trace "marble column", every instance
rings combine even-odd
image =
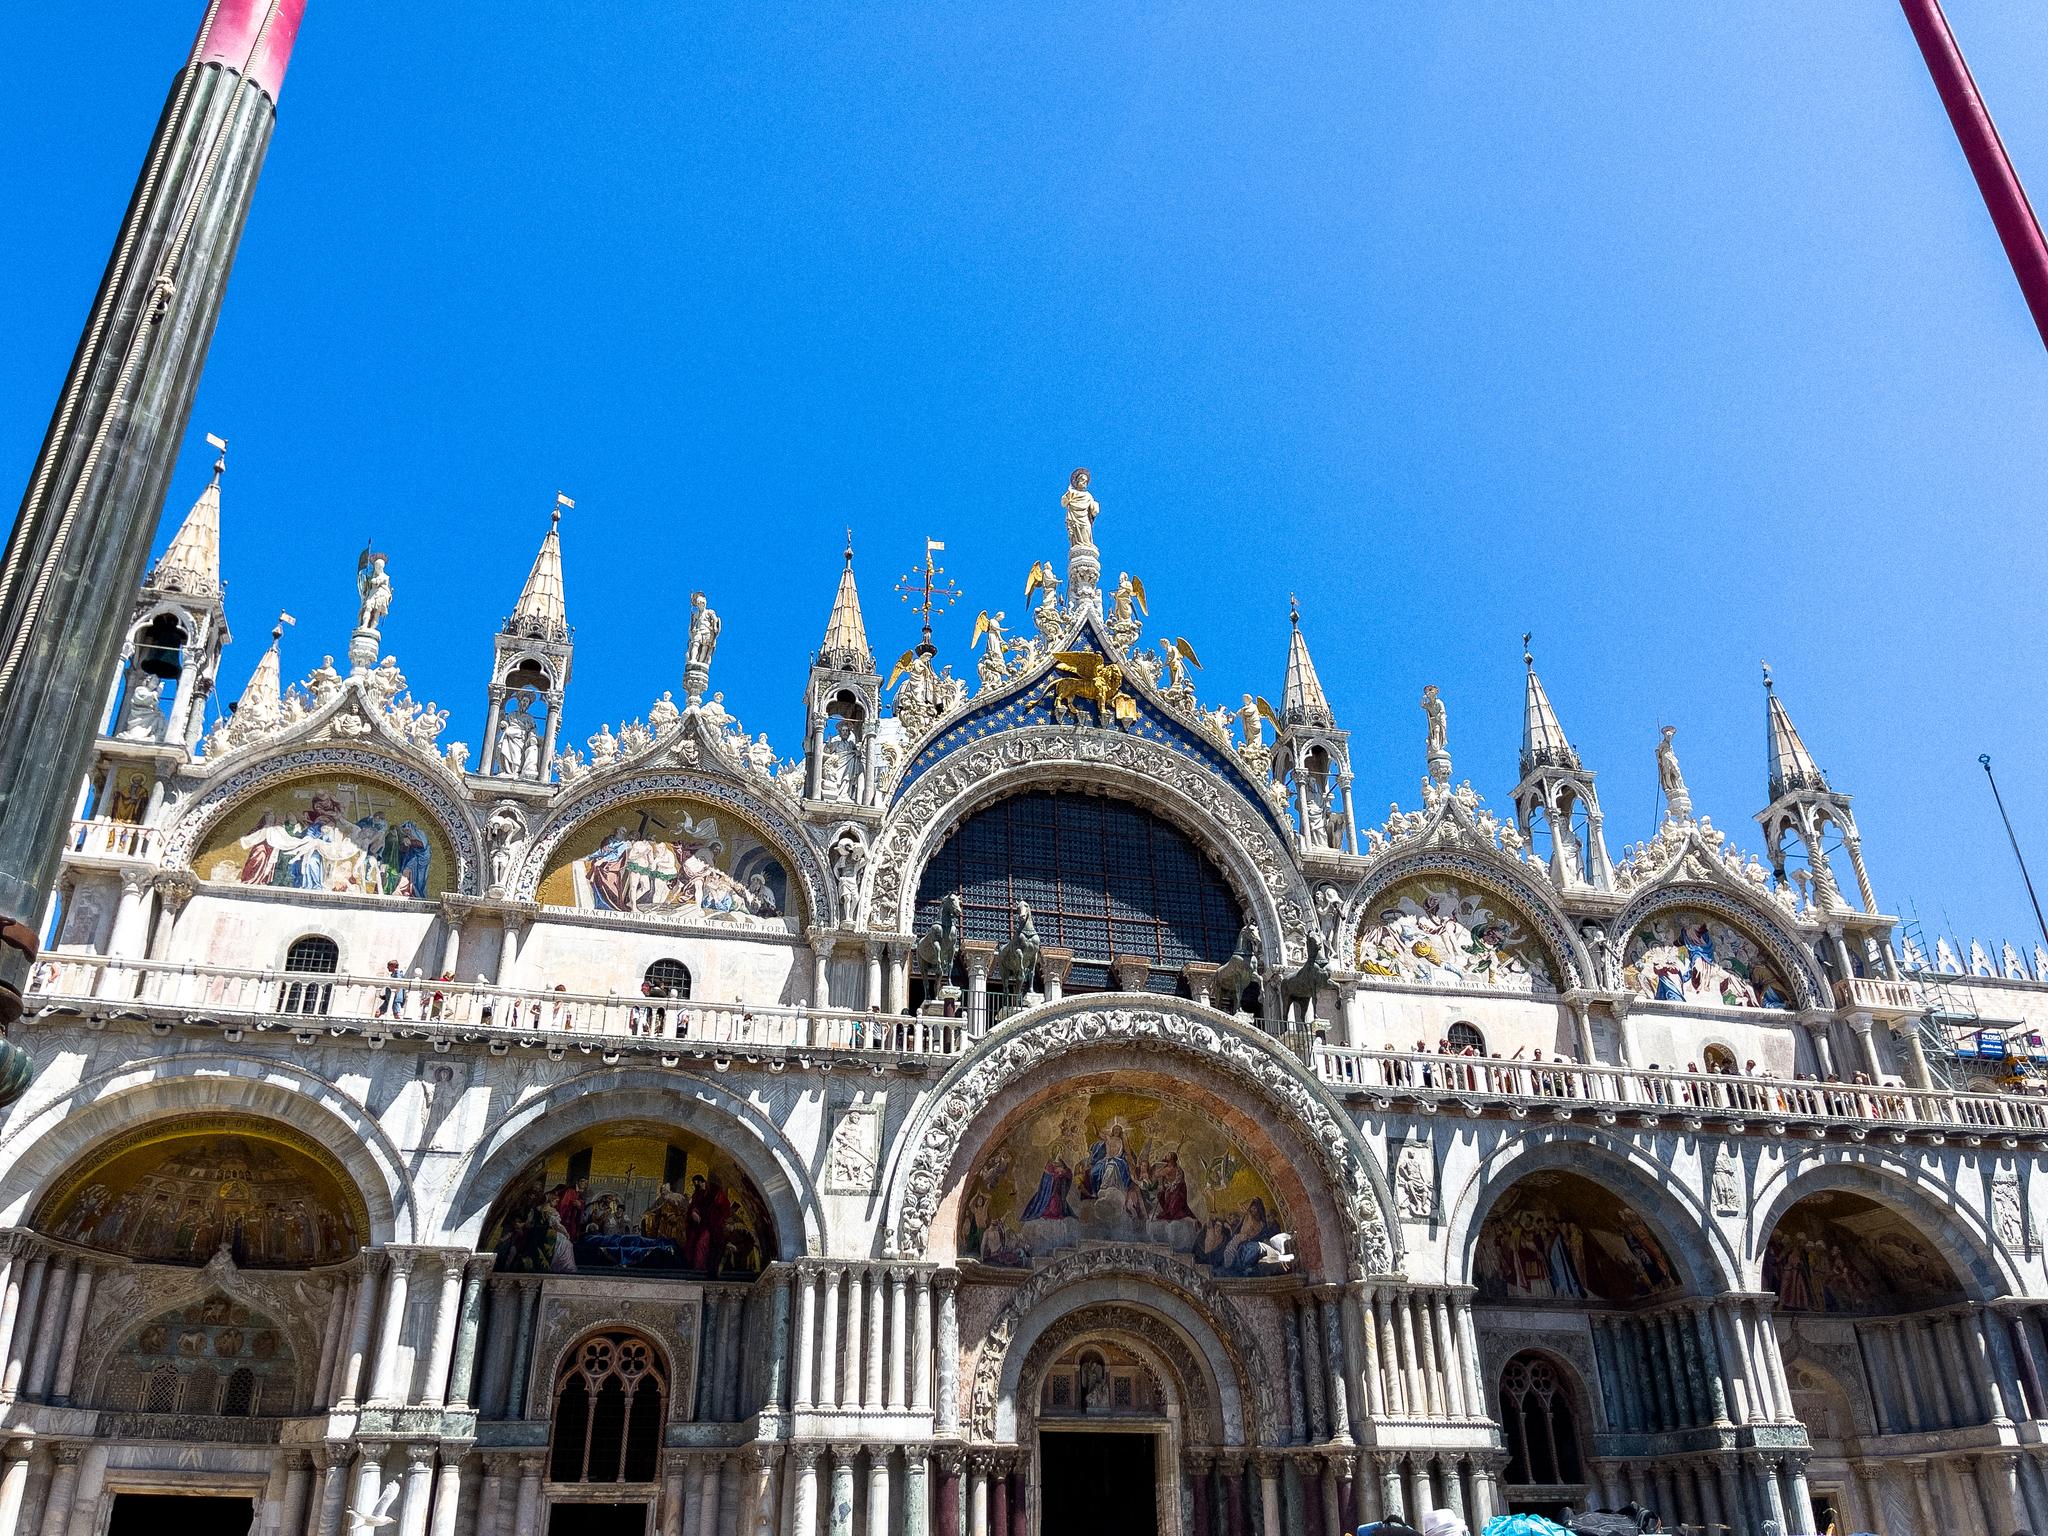
[[[541,1480],[546,1458],[537,1455],[521,1456],[518,1461],[519,1480],[512,1536],[540,1536],[541,1506]]]
[[[353,1512],[366,1513],[374,1509],[381,1493],[383,1476],[382,1462],[390,1447],[389,1442],[374,1440],[358,1441],[354,1485],[346,1507]]]
[[[823,1448],[814,1444],[798,1444],[791,1447],[789,1454],[795,1480],[792,1499],[793,1513],[793,1531],[804,1536],[815,1536],[818,1526],[818,1486],[817,1469]]]
[[[402,1403],[409,1384],[399,1381],[399,1353],[407,1312],[406,1306],[410,1275],[418,1256],[416,1249],[391,1249],[385,1301],[370,1400],[381,1403]]]
[[[738,1515],[737,1536],[755,1536],[759,1532],[772,1532],[780,1519],[776,1496],[776,1458],[772,1451],[758,1444],[748,1447],[741,1455],[742,1494]]]
[[[440,1254],[441,1284],[435,1303],[433,1326],[428,1349],[425,1379],[420,1402],[429,1407],[443,1407],[448,1400],[448,1378],[459,1316],[467,1255],[450,1251]]]
[[[1470,1412],[1465,1403],[1463,1372],[1451,1321],[1451,1305],[1449,1296],[1440,1291],[1431,1293],[1430,1306],[1437,1339],[1446,1415],[1456,1418],[1466,1417]]]
[[[866,1532],[888,1532],[891,1504],[891,1475],[890,1446],[876,1442],[868,1448],[867,1500]]]
[[[1399,1351],[1397,1332],[1392,1315],[1395,1302],[1393,1292],[1378,1286],[1371,1288],[1371,1325],[1379,1339],[1379,1376],[1384,1392],[1386,1413],[1394,1418],[1407,1417],[1404,1371]]]
[[[1319,1294],[1316,1305],[1325,1357],[1325,1368],[1330,1414],[1330,1439],[1340,1443],[1350,1443],[1350,1399],[1354,1374],[1350,1361],[1342,1314],[1343,1292],[1326,1290]]]
[[[1293,1308],[1283,1303],[1278,1321],[1283,1347],[1282,1367],[1288,1407],[1289,1436],[1293,1441],[1305,1443],[1310,1437],[1306,1409],[1300,1341],[1293,1314]]]
[[[1342,1536],[1346,1529],[1339,1470],[1340,1457],[1327,1457],[1322,1461],[1320,1481],[1323,1530],[1326,1536]]]
[[[689,1457],[671,1451],[664,1454],[662,1461],[657,1526],[658,1536],[685,1536],[685,1512],[689,1497],[687,1479],[689,1467]],[[478,1536],[485,1536],[480,1527]]]
[[[824,934],[815,934],[810,938],[814,960],[811,1005],[814,1009],[830,1009],[833,1005],[830,990],[830,964],[833,946],[832,937]]]
[[[930,1536],[931,1531],[928,1452],[922,1445],[909,1445],[903,1449],[903,1536]]]
[[[1009,1536],[1010,1522],[1010,1464],[1008,1458],[995,1458],[989,1466],[989,1504],[990,1508],[989,1529],[991,1536]]]
[[[424,1443],[407,1443],[405,1450],[407,1461],[404,1477],[402,1500],[398,1530],[399,1536],[426,1536],[431,1504],[435,1455],[435,1445]]]
[[[80,1465],[86,1449],[82,1444],[60,1443],[52,1448],[53,1467],[44,1502],[41,1529],[45,1536],[66,1536],[71,1518],[79,1480]]]
[[[897,1269],[889,1272],[886,1278],[889,1297],[888,1326],[888,1366],[884,1403],[889,1410],[903,1410],[906,1405],[906,1369],[908,1362],[908,1277],[905,1271]]]
[[[1408,1518],[1410,1513],[1402,1477],[1404,1455],[1396,1452],[1374,1452],[1374,1458],[1379,1475],[1381,1488],[1381,1514],[1383,1519]],[[1420,1519],[1424,1511],[1412,1511],[1414,1519]]]
[[[80,1259],[72,1289],[70,1305],[64,1325],[64,1335],[50,1388],[49,1400],[53,1405],[64,1406],[71,1402],[78,1351],[87,1326],[92,1298],[98,1275],[97,1267],[91,1260]]]
[[[699,1476],[695,1507],[694,1531],[710,1534],[717,1531],[722,1494],[722,1475],[726,1458],[722,1455],[713,1454],[701,1457],[698,1469]]]
[[[494,1261],[488,1254],[469,1257],[463,1264],[463,1279],[446,1401],[451,1406],[466,1408],[472,1405],[475,1368],[485,1289]]]
[[[1462,1476],[1457,1457],[1440,1455],[1439,1461],[1445,1496],[1445,1507],[1451,1511],[1461,1527],[1468,1527],[1470,1522],[1465,1500]]]
[[[961,1473],[965,1458],[962,1449],[947,1445],[936,1452],[937,1468],[936,1491],[932,1524],[937,1536],[961,1536]],[[798,1531],[809,1529],[799,1523]]]
[[[1246,1506],[1245,1456],[1240,1452],[1232,1452],[1219,1457],[1219,1482],[1222,1493],[1222,1510],[1218,1520],[1224,1536],[1245,1536],[1249,1524]]]
[[[22,1286],[34,1237],[24,1232],[0,1233],[0,1362],[10,1352],[19,1314]]]
[[[442,1442],[441,1461],[436,1475],[430,1536],[456,1536],[458,1521],[462,1511],[463,1464],[465,1448],[462,1442]]]
[[[845,1309],[844,1369],[837,1395],[838,1405],[848,1408],[861,1408],[864,1378],[865,1308],[865,1266],[853,1266],[846,1270],[844,1278]]]
[[[938,1336],[936,1344],[936,1381],[935,1427],[942,1436],[957,1432],[959,1417],[959,1372],[960,1340],[957,1300],[957,1274],[951,1271],[940,1271],[933,1278],[938,1291]]]
[[[1775,1454],[1764,1454],[1756,1457],[1753,1463],[1760,1488],[1763,1494],[1766,1518],[1776,1521],[1780,1530],[1787,1530],[1788,1514],[1778,1475],[1780,1457]]]
[[[803,1266],[795,1274],[798,1297],[794,1368],[793,1405],[797,1411],[808,1411],[815,1406],[815,1351],[818,1273],[814,1268]]]
[[[1957,1314],[1952,1312],[1934,1318],[1932,1325],[1937,1354],[1941,1361],[1958,1427],[1989,1422],[1995,1416],[1981,1390],[1982,1383],[1979,1374],[1972,1370],[1966,1357]]]
[[[0,1536],[13,1536],[20,1530],[20,1519],[30,1472],[30,1460],[33,1450],[33,1443],[26,1439],[10,1439],[0,1449]]]
[[[1994,1425],[2003,1425],[2013,1422],[2012,1404],[2008,1390],[2009,1379],[2001,1370],[1991,1340],[1991,1328],[1996,1326],[1996,1319],[1974,1302],[1959,1322],[1965,1351]]]
[[[1281,1457],[1271,1452],[1254,1452],[1252,1458],[1252,1465],[1258,1479],[1261,1514],[1261,1532],[1266,1533],[1278,1533],[1284,1529],[1281,1523],[1280,1496]]]
[[[1863,1518],[1856,1528],[1874,1531],[1881,1529],[1884,1518],[1882,1491],[1881,1468],[1877,1463],[1866,1459],[1858,1459],[1852,1464]]]
[[[1362,1282],[1351,1282],[1343,1288],[1339,1309],[1344,1331],[1346,1354],[1354,1391],[1362,1395],[1353,1401],[1353,1418],[1378,1420],[1388,1414],[1379,1360],[1379,1342],[1372,1302],[1372,1288]]]
[[[878,1409],[884,1406],[883,1386],[886,1312],[885,1301],[889,1278],[883,1272],[870,1268],[863,1282],[868,1292],[867,1305],[867,1333],[865,1349],[865,1365],[860,1394],[861,1406],[865,1409]]]
[[[1708,1305],[1707,1317],[1714,1334],[1716,1352],[1723,1380],[1723,1393],[1732,1419],[1738,1423],[1752,1423],[1752,1410],[1743,1371],[1740,1367],[1741,1354],[1734,1342],[1735,1336],[1727,1304],[1717,1302]]]
[[[313,1500],[314,1519],[310,1527],[311,1536],[341,1536],[341,1527],[348,1486],[348,1469],[353,1456],[353,1446],[346,1441],[329,1441],[322,1444]]]
[[[921,1270],[913,1273],[910,1279],[913,1317],[909,1357],[907,1361],[909,1406],[915,1413],[931,1409],[931,1382],[933,1367],[932,1277],[930,1272]]]
[[[841,1309],[841,1291],[844,1275],[844,1267],[833,1263],[824,1268],[821,1302],[821,1326],[817,1362],[816,1405],[821,1408],[835,1408],[841,1403],[839,1329]]]
[[[1980,1454],[1973,1460],[1981,1492],[1992,1518],[1996,1536],[2021,1528],[2027,1523],[2019,1493],[2017,1452],[2002,1449]]]
[[[63,1324],[69,1312],[72,1285],[77,1269],[77,1258],[67,1254],[53,1258],[47,1277],[45,1294],[34,1331],[34,1340],[20,1394],[30,1400],[40,1400],[46,1393],[55,1362],[54,1356],[63,1336]]]
[[[1913,1460],[1902,1463],[1914,1491],[1924,1530],[1928,1532],[1942,1531],[1944,1526],[1936,1506],[1930,1481],[1928,1463],[1923,1460]]]
[[[1807,1458],[1797,1454],[1786,1457],[1785,1471],[1791,1497],[1791,1524],[1786,1528],[1792,1532],[1804,1532],[1813,1529],[1813,1510],[1810,1490],[1806,1474]]]
[[[870,940],[864,943],[864,956],[866,964],[866,1007],[871,1012],[879,1012],[884,1007],[883,978],[883,947],[878,941]],[[880,1040],[869,1043],[875,1046],[880,1046]]]
[[[1402,1366],[1404,1397],[1413,1416],[1422,1417],[1428,1414],[1428,1394],[1422,1378],[1413,1322],[1410,1293],[1401,1288],[1390,1295],[1390,1303],[1395,1319]]]
[[[990,1536],[988,1483],[991,1459],[983,1453],[971,1453],[968,1459],[968,1536]]]
[[[1309,1294],[1296,1297],[1294,1321],[1300,1335],[1300,1350],[1310,1439],[1319,1444],[1329,1437],[1328,1402],[1333,1395],[1331,1373],[1326,1366],[1322,1344],[1321,1315],[1316,1296]]]
[[[1461,1287],[1452,1293],[1453,1315],[1470,1416],[1476,1419],[1489,1417],[1491,1412],[1488,1402],[1487,1384],[1482,1378],[1482,1356],[1478,1342],[1471,1304],[1474,1291],[1469,1287]]]
[[[1932,1427],[1931,1417],[1924,1408],[1920,1384],[1917,1380],[1918,1368],[1910,1358],[1900,1322],[1893,1321],[1876,1325],[1884,1340],[1895,1381],[1902,1395],[1904,1418],[1903,1429],[1914,1431]]]
[[[4,1374],[0,1374],[0,1399],[13,1399],[18,1395],[29,1358],[40,1332],[40,1304],[51,1261],[46,1254],[37,1251],[29,1258],[22,1286],[13,1335],[6,1351]]]

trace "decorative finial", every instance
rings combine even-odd
[[[935,654],[936,648],[932,641],[931,622],[935,611],[944,611],[962,595],[957,585],[950,580],[940,581],[945,569],[934,561],[934,554],[945,549],[944,542],[927,537],[922,568],[915,568],[898,581],[896,589],[903,600],[919,614],[922,622],[922,637],[917,650],[926,657]]]
[[[551,527],[558,528],[563,510],[573,510],[576,505],[575,501],[564,493],[558,492],[555,499],[555,505],[551,514]]]
[[[1774,691],[1774,687],[1771,664],[1766,660],[1761,662],[1763,681],[1767,693]]]
[[[1522,636],[1525,667],[1533,671],[1533,652],[1531,646],[1533,632],[1525,631]]]
[[[850,568],[854,555],[853,535],[850,526],[845,529],[845,539],[844,560]]]
[[[280,640],[285,626],[295,626],[297,620],[287,612],[280,611],[278,622],[273,628],[272,637],[274,643]]]
[[[224,438],[210,432],[206,434],[205,441],[217,450],[217,456],[213,469],[213,475],[217,481],[224,472],[226,455],[228,444]]]
[[[1300,622],[1300,612],[1296,594],[1290,592],[1289,598],[1290,608],[1290,622],[1298,630]]]

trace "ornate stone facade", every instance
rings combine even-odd
[[[209,736],[147,729],[158,689],[115,703],[21,1040],[38,1058],[35,1086],[0,1122],[0,1531],[97,1527],[124,1493],[206,1488],[259,1504],[266,1531],[336,1536],[381,1506],[403,1536],[542,1535],[591,1498],[640,1505],[650,1530],[721,1536],[1036,1532],[1066,1434],[1151,1435],[1158,1529],[1332,1533],[1383,1513],[1636,1504],[1750,1536],[1833,1509],[1849,1528],[1991,1536],[2048,1520],[2042,1102],[1980,1075],[1925,1022],[1929,1010],[2048,1023],[2048,996],[2016,958],[1999,975],[1932,974],[1868,892],[1858,839],[1828,886],[1767,871],[1676,795],[1658,837],[1609,860],[1581,765],[1531,667],[1524,781],[1507,816],[1454,776],[1441,695],[1416,746],[1420,805],[1359,825],[1348,753],[1298,623],[1286,626],[1281,704],[1205,711],[1188,668],[1137,645],[1135,577],[1102,610],[1100,505],[1090,496],[1064,603],[1041,563],[1033,640],[1002,639],[975,695],[913,651],[889,710],[847,558],[809,685],[804,759],[787,763],[732,719],[702,638],[641,721],[556,750],[572,646],[552,525],[485,687],[487,759],[472,765],[368,632],[290,691],[266,654],[243,723]],[[1161,911],[1094,921],[1122,848],[963,867],[964,825],[1026,795],[1050,827],[1069,803],[1115,801],[1174,868]],[[1777,863],[1847,800],[1772,762]],[[339,1193],[322,1203],[258,1173],[310,1147]],[[600,1404],[619,1404],[616,1478],[585,1476]],[[1089,1346],[1157,1389],[1119,1408]],[[1519,1393],[1539,1395],[1563,1450],[1529,1443]],[[1045,1377],[1060,1362],[1075,1393],[1041,1415]],[[1774,697],[1772,752],[1805,757]]]

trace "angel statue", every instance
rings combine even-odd
[[[357,628],[364,630],[377,630],[392,604],[393,587],[387,571],[387,557],[367,544],[359,557],[357,581],[360,601]]]
[[[1027,600],[1040,591],[1044,594],[1033,611],[1033,618],[1041,640],[1049,644],[1057,638],[1064,624],[1064,617],[1059,598],[1059,577],[1050,561],[1038,561],[1033,564],[1027,574],[1025,593]]]
[[[904,652],[895,664],[885,689],[894,691],[894,713],[912,739],[923,734],[941,713],[938,681],[928,656],[917,649]]]
[[[992,615],[985,610],[978,615],[970,644],[979,645],[985,636],[988,644],[977,664],[981,688],[986,689],[997,686],[1009,675],[1010,667],[1009,651],[1011,642],[1007,641],[1003,632],[1005,613],[999,609]]]
[[[1070,548],[1093,547],[1092,527],[1100,512],[1099,504],[1089,491],[1090,471],[1084,467],[1076,469],[1070,477],[1069,487],[1062,497]]]
[[[1280,728],[1280,720],[1272,705],[1262,697],[1247,693],[1242,696],[1243,702],[1238,714],[1238,722],[1243,738],[1237,754],[1255,773],[1263,771],[1271,762],[1271,750],[1263,741],[1263,722],[1271,722],[1277,734]]]
[[[1426,716],[1426,749],[1431,756],[1447,753],[1447,710],[1437,685],[1426,685],[1423,693],[1422,706]]]
[[[1135,643],[1141,628],[1140,614],[1149,617],[1149,608],[1142,582],[1122,571],[1111,597],[1109,628],[1112,640],[1121,648],[1127,650]]]
[[[1165,680],[1164,689],[1169,701],[1187,708],[1194,707],[1194,689],[1186,668],[1201,669],[1201,664],[1190,642],[1183,637],[1177,637],[1161,646]]]

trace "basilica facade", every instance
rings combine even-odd
[[[1160,633],[1137,580],[1106,579],[1086,472],[1046,511],[1069,556],[1031,568],[1027,624],[983,615],[973,677],[953,677],[927,642],[878,662],[847,556],[807,678],[803,750],[786,761],[717,689],[718,612],[698,593],[678,679],[644,714],[573,742],[563,726],[574,648],[555,526],[496,638],[487,712],[472,752],[384,648],[404,574],[365,550],[346,651],[288,685],[275,632],[228,712],[208,703],[226,653],[219,465],[139,595],[23,1024],[37,1078],[0,1122],[0,1531],[91,1536],[169,1517],[181,1532],[732,1536],[1058,1536],[1077,1531],[1330,1536],[1382,1515],[1653,1508],[1669,1529],[1989,1536],[2048,1525],[2046,1101],[2000,1068],[2048,1010],[2034,967],[1932,964],[1877,900],[1853,814],[1768,688],[1761,814],[1738,836],[1692,805],[1671,731],[1655,753],[1663,822],[1650,841],[1610,851],[1594,783],[1529,662],[1519,781],[1495,809],[1454,770],[1448,702],[1430,689],[1417,722],[1418,799],[1376,821],[1351,804],[1351,740],[1330,709],[1299,618],[1274,628],[1278,701],[1204,708],[1193,637]]]

